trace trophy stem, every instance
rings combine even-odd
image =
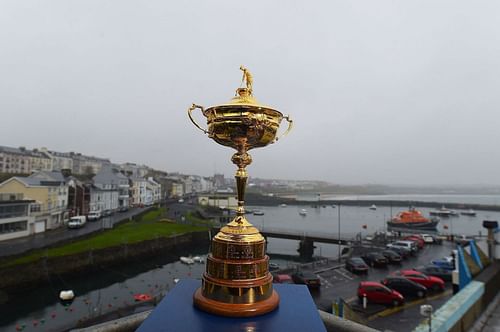
[[[246,186],[248,178],[248,174],[246,168],[252,161],[251,156],[246,152],[246,148],[242,147],[232,157],[232,162],[238,166],[235,176],[237,188],[237,192],[238,206],[236,211],[237,215],[236,221],[242,219],[237,217],[243,217],[245,213],[245,206],[244,199]]]

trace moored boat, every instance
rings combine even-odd
[[[430,219],[423,216],[421,212],[411,207],[408,211],[403,211],[399,213],[389,221],[388,220],[387,225],[391,228],[397,228],[399,229],[404,228],[408,229],[435,230],[439,222],[439,218],[432,218]]]
[[[185,264],[190,265],[195,263],[194,259],[191,257],[189,257],[181,256],[180,259],[181,262]]]
[[[299,212],[300,215],[302,216],[306,216],[307,214],[307,210],[305,209],[301,209]]]
[[[259,216],[263,216],[264,214],[264,212],[260,210],[255,210],[254,212],[253,210],[253,215]]]
[[[470,210],[462,211],[460,213],[461,215],[470,216],[476,216],[476,212],[472,209],[468,209]]]
[[[377,208],[375,204],[372,205],[368,208],[371,210],[376,210]]]
[[[441,209],[430,211],[430,215],[445,217],[453,216],[457,216],[458,214],[456,211],[447,209],[443,206],[442,205]]]

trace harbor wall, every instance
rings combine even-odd
[[[110,267],[120,264],[151,257],[158,255],[165,255],[173,261],[178,260],[179,256],[183,252],[189,251],[193,246],[206,245],[207,249],[210,243],[208,231],[183,234],[167,238],[161,237],[151,240],[94,250],[86,251],[78,254],[56,257],[43,257],[37,261],[26,264],[16,265],[0,269],[0,289],[8,293],[33,289],[39,285],[47,282],[52,276],[70,276],[96,270],[103,267]]]

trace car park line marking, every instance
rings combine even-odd
[[[347,272],[348,271],[343,268],[341,268],[335,271],[340,274],[346,278],[350,280],[351,280],[355,279],[353,277],[348,275]]]
[[[313,271],[314,274],[318,274],[329,271],[340,268],[344,266],[344,264],[340,264],[342,265],[337,265],[323,269],[319,270]]]
[[[326,286],[325,287],[325,288],[329,288],[330,285],[331,287],[331,283],[326,279],[318,275],[318,277],[321,281],[321,284]]]
[[[377,318],[386,317],[393,314],[403,310],[420,304],[426,302],[438,299],[447,296],[451,295],[452,291],[453,290],[448,290],[438,294],[432,296],[420,299],[410,302],[404,304],[404,305],[384,310],[378,313],[368,317],[369,321],[373,320]]]

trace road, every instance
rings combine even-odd
[[[4,241],[0,241],[0,257],[4,257],[21,254],[30,250],[44,248],[50,246],[59,242],[77,238],[102,229],[112,228],[113,225],[125,219],[128,219],[146,210],[148,208],[132,208],[129,210],[121,213],[117,212],[111,216],[102,218],[96,221],[88,221],[83,228],[75,229],[68,229],[67,227],[63,226],[53,230],[49,230],[45,232],[26,237]]]

